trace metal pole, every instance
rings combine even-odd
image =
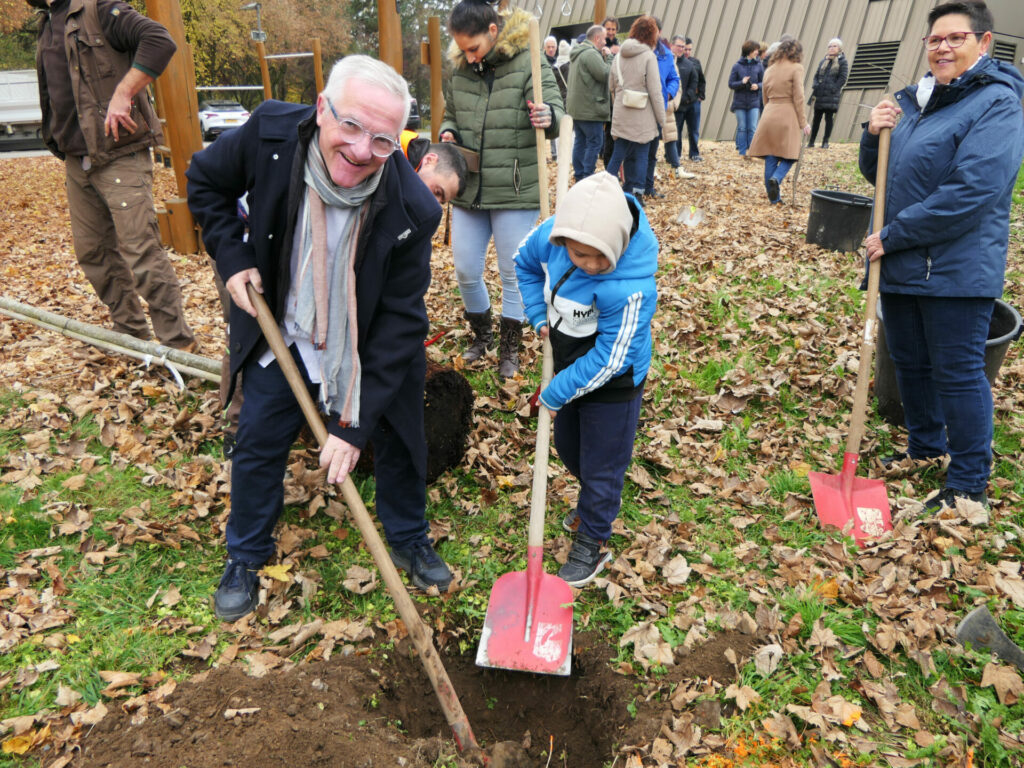
[[[265,44],[260,40],[255,43],[259,60],[265,100],[271,100],[272,96],[270,76],[266,57]]]
[[[321,41],[319,37],[314,37],[312,40],[312,46],[314,69],[314,75],[317,92],[318,94],[324,91],[324,80],[323,65],[321,45]]]
[[[442,85],[443,70],[442,65],[442,54],[440,30],[440,17],[433,16],[428,18],[428,35],[431,103],[431,140],[436,143],[439,138],[440,127],[443,119],[445,104]]]

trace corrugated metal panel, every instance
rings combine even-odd
[[[740,54],[740,47],[746,39],[773,41],[784,33],[796,34],[804,46],[805,91],[809,97],[814,71],[826,51],[828,40],[837,36],[843,40],[847,58],[852,64],[859,44],[901,41],[886,88],[844,90],[833,133],[834,140],[856,140],[870,108],[885,94],[917,81],[929,66],[920,38],[927,32],[927,14],[940,0],[606,0],[607,13],[618,17],[650,12],[662,17],[665,37],[681,33],[694,39],[696,57],[701,61],[707,80],[707,98],[702,107],[702,139],[732,140],[736,123],[729,109],[732,95],[727,86],[728,73]],[[1020,59],[1024,45],[1024,15],[1020,12],[1021,0],[986,0],[996,19],[997,39],[1016,45],[1014,64],[1024,72]],[[562,0],[542,0],[544,11],[541,21],[541,29],[593,19],[594,0],[572,0],[573,12],[569,17],[560,15]]]

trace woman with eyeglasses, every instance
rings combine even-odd
[[[453,142],[479,153],[479,169],[470,171],[464,192],[455,199],[452,214],[452,249],[457,280],[473,339],[462,358],[469,363],[481,358],[493,344],[491,302],[484,276],[487,247],[493,236],[502,288],[499,352],[499,375],[507,379],[517,373],[524,312],[513,259],[519,244],[538,221],[540,210],[540,194],[536,144],[538,127],[544,129],[547,140],[557,137],[559,121],[565,110],[551,67],[541,66],[544,104],[534,104],[529,42],[529,13],[518,8],[499,13],[487,0],[461,0],[450,13],[448,25],[453,41],[448,55],[454,69],[446,86],[445,113],[440,132],[440,141]]]
[[[994,17],[983,2],[951,2],[936,6],[928,15],[930,28],[923,40],[930,70],[922,79],[874,107],[860,143],[860,167],[867,180],[876,182],[880,130],[892,127],[884,228],[864,240],[869,260],[881,260],[881,303],[886,340],[894,365],[909,435],[908,455],[916,460],[950,454],[945,487],[923,502],[929,515],[964,498],[984,504],[992,459],[993,399],[985,371],[985,347],[995,300],[1002,296],[1008,244],[1011,194],[1024,152],[1024,119],[1021,108],[1024,79],[1013,66],[989,57]]]

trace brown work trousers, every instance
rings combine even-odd
[[[76,257],[90,283],[109,310],[115,330],[142,339],[152,337],[138,295],[146,300],[155,333],[160,342],[173,348],[185,348],[195,339],[184,317],[180,287],[171,263],[160,243],[152,192],[153,172],[150,152],[146,149],[114,160],[102,166],[82,170],[82,158],[70,156],[66,158],[66,186]]]

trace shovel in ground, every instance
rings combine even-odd
[[[956,638],[963,646],[970,642],[973,648],[985,648],[996,654],[1003,661],[1016,665],[1019,669],[1024,670],[1024,651],[1004,633],[987,607],[983,605],[970,612],[958,625],[956,631]]]
[[[879,260],[869,262],[869,270],[865,327],[860,349],[860,358],[849,433],[844,454],[842,470],[838,476],[810,471],[809,478],[816,510],[822,524],[843,529],[852,522],[852,534],[859,545],[892,529],[890,510],[884,481],[856,476],[859,459],[859,449],[865,428],[867,398],[871,363],[874,352],[877,317],[876,309],[881,265]],[[884,224],[884,213],[886,182],[889,155],[890,129],[883,129],[880,133],[872,232],[877,233]]]
[[[545,573],[543,567],[543,537],[550,431],[550,412],[542,405],[539,410],[527,553],[527,570],[507,573],[501,576],[492,587],[476,661],[481,666],[566,676],[570,674],[572,637],[573,597],[570,585],[556,575]],[[550,380],[553,369],[549,340],[544,338],[542,387]]]
[[[572,590],[566,582],[557,576],[545,573],[543,567],[543,538],[551,419],[549,410],[541,405],[539,409],[528,537],[527,570],[506,573],[497,580],[492,588],[476,660],[478,666],[566,676],[570,674],[572,637],[573,599]],[[541,87],[539,26],[535,19],[530,20],[530,43],[535,102],[542,101]],[[543,143],[545,134],[539,128],[536,134],[543,220],[547,217],[547,182]],[[556,202],[561,200],[568,186],[567,162],[568,146],[560,141]],[[542,388],[546,386],[553,374],[553,362],[549,340],[543,340]],[[571,118],[565,117],[560,125],[560,135],[567,143],[571,127]]]
[[[458,749],[469,757],[479,757],[480,750],[468,720],[433,643],[429,632],[419,615],[387,551],[351,478],[347,476],[341,486],[344,500],[379,571],[415,646],[424,668],[437,696],[442,711],[453,733]],[[256,309],[259,324],[319,444],[323,447],[329,435],[290,352],[284,342],[277,324],[264,299],[251,285],[247,284],[248,297]]]

